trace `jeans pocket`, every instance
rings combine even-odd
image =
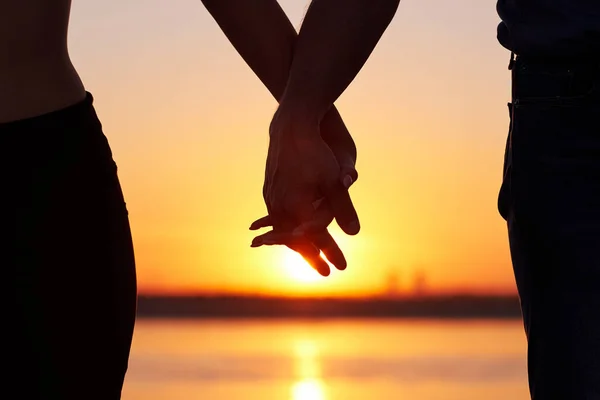
[[[512,156],[512,145],[511,141],[512,131],[512,120],[513,104],[508,102],[509,118],[509,130],[506,141],[503,166],[503,177],[502,182],[498,196],[497,205],[500,215],[506,220],[508,220],[508,216],[511,208],[511,198],[510,194],[511,188],[511,178]]]

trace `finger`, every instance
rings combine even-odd
[[[330,233],[326,230],[321,232],[312,234],[306,237],[317,247],[321,250],[329,262],[333,265],[339,270],[345,270],[347,266],[347,262],[345,257],[342,251],[333,238]]]
[[[290,231],[281,231],[271,230],[271,231],[255,237],[252,242],[251,247],[259,247],[263,245],[281,245],[283,244],[288,245],[295,244],[299,242],[305,238],[301,235],[296,234]]]
[[[282,208],[277,207],[273,207],[269,213],[271,225],[275,231],[280,232],[291,232],[298,224],[294,216],[289,214]]]
[[[305,235],[311,233],[320,233],[326,230],[329,225],[333,220],[334,216],[327,200],[325,198],[324,200],[315,211],[312,218],[309,220],[304,222],[294,229],[293,233],[299,236]]]
[[[251,247],[259,247],[263,245],[280,245],[284,244],[300,254],[317,272],[323,276],[328,276],[330,273],[330,269],[327,263],[320,255],[320,249],[304,237],[299,237],[289,232],[281,232],[271,231],[256,237],[253,241]],[[333,256],[337,263],[336,268],[341,265],[339,259]]]
[[[272,226],[273,224],[271,216],[268,215],[261,218],[260,218],[252,223],[249,229],[252,230],[256,230],[267,227]]]
[[[317,210],[325,200],[325,199],[326,198],[322,197],[316,200],[312,203],[314,209]]]
[[[336,181],[322,188],[324,194],[327,199],[334,217],[342,230],[349,235],[356,235],[360,230],[360,225],[357,213],[351,199],[348,191],[341,182]]]
[[[291,249],[299,253],[311,267],[315,269],[319,274],[325,277],[329,276],[331,271],[329,266],[325,260],[320,256],[320,250],[306,239],[302,241],[288,246],[291,248]]]
[[[340,169],[340,180],[345,188],[348,189],[355,183],[358,178],[358,173],[354,167],[355,166],[351,166],[343,167],[343,165]]]

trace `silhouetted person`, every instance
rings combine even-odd
[[[66,43],[70,0],[0,0],[0,127],[1,225],[6,234],[0,244],[1,264],[4,286],[2,290],[3,371],[1,381],[5,397],[18,399],[119,399],[127,364],[134,324],[136,301],[136,280],[133,250],[127,212],[110,149],[92,105],[92,96],[86,92],[70,61]]]
[[[1,223],[7,238],[0,242],[0,263],[4,275],[2,295],[4,340],[2,390],[12,398],[54,400],[115,400],[120,398],[132,340],[136,308],[136,277],[134,255],[127,211],[110,148],[94,110],[92,95],[86,91],[71,62],[67,47],[67,32],[71,0],[0,0],[0,147]],[[276,54],[253,54],[256,69],[277,98],[283,93],[290,63],[279,63],[284,59],[291,60],[297,34],[275,1],[205,1],[217,13],[226,5],[224,24],[235,24],[239,32],[252,30],[267,18],[278,17],[278,27],[286,30],[281,37],[263,37],[265,47],[276,43]],[[354,168],[356,148],[339,115],[333,108],[322,122],[323,136],[335,155],[336,172],[348,186],[357,178]],[[328,233],[322,229],[313,238],[290,246],[314,261],[320,248],[342,269],[345,265],[344,256]]]
[[[500,191],[498,204],[501,215],[507,220],[512,259],[528,341],[528,366],[530,389],[533,400],[560,399],[578,400],[600,399],[600,2],[583,0],[502,0],[497,7],[503,21],[498,28],[498,39],[513,53],[509,67],[512,71],[512,101],[509,107],[511,122],[505,155],[504,180]]]
[[[600,399],[600,2],[588,0],[500,0],[497,4],[502,21],[498,28],[498,39],[511,53],[510,69],[513,75],[513,100],[510,105],[511,127],[506,150],[503,182],[499,197],[499,211],[508,223],[511,252],[528,342],[528,359],[530,390],[533,400],[561,399],[568,400]],[[223,22],[223,15],[212,12],[235,46],[256,71],[252,59],[272,57],[279,62],[272,68],[292,66],[284,88],[274,93],[281,103],[272,120],[263,194],[269,215],[254,223],[252,229],[271,226],[275,229],[254,239],[253,246],[315,242],[334,217],[347,234],[356,234],[359,229],[358,219],[349,197],[343,188],[346,178],[336,166],[333,147],[325,141],[323,125],[332,109],[334,102],[359,72],[395,13],[399,0],[314,0],[308,10],[292,54],[287,58],[276,57],[278,40],[289,34],[275,11],[242,35],[236,27]],[[329,270],[319,264],[317,251],[313,249],[306,258],[326,275]],[[265,8],[274,1],[256,1]],[[312,207],[315,200],[319,200],[320,207]]]
[[[134,324],[136,304],[136,278],[133,250],[127,212],[110,149],[92,105],[92,97],[85,89],[71,63],[67,49],[67,30],[70,0],[0,0],[0,192],[0,225],[5,234],[0,242],[0,263],[3,287],[1,291],[3,346],[1,384],[4,398],[35,400],[119,400],[127,365]]]

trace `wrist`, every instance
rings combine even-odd
[[[319,126],[321,118],[315,111],[298,103],[282,102],[275,113],[272,120],[269,131],[271,137],[276,136],[281,137],[283,136],[288,137],[305,138],[320,137],[320,133]]]
[[[297,85],[292,87],[288,85],[284,91],[279,102],[279,110],[282,114],[291,116],[295,121],[305,121],[312,124],[320,124],[322,120],[333,104],[323,103],[324,98],[318,95],[318,91],[311,90],[306,87],[298,89]]]

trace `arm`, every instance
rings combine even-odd
[[[298,34],[276,0],[202,0],[205,6],[234,47],[278,102],[285,90]],[[351,178],[350,183],[344,183],[348,186],[358,177],[355,169],[356,155],[356,146],[337,110],[332,106],[320,124],[320,134],[323,141],[328,144],[339,165],[341,181],[347,182],[347,176]],[[323,207],[320,215],[327,219],[322,231],[309,238],[309,242],[292,244],[284,242],[301,254],[319,273],[327,275],[329,270],[327,263],[319,256],[321,250],[329,261],[339,269],[345,268],[346,262],[342,252],[326,229],[333,216]],[[259,219],[250,228],[255,229],[272,225],[270,216]]]
[[[280,102],[279,113],[289,116],[294,120],[312,121],[318,124],[331,106],[352,81],[365,63],[394,16],[400,0],[314,0],[311,4],[304,21],[295,48],[294,57],[285,91]]]
[[[298,35],[296,31],[276,0],[202,0],[203,4],[215,20],[234,47],[274,97],[279,101],[284,93],[288,79]],[[339,162],[352,169],[356,160],[356,147],[339,113],[333,106],[321,121],[321,135],[324,141],[329,144],[336,143],[332,148]],[[355,170],[352,174],[356,180]]]
[[[281,228],[294,222],[299,223],[294,231],[303,235],[328,225],[328,221],[319,219],[310,202],[319,196],[324,196],[342,230],[349,235],[356,235],[360,229],[359,219],[348,192],[338,178],[339,166],[321,136],[321,122],[336,100],[356,76],[370,55],[395,14],[400,0],[314,0],[309,8],[295,46],[294,56],[285,91],[269,128],[270,139],[263,193],[272,218]],[[272,243],[276,241],[277,232],[273,232],[268,240]]]
[[[276,0],[201,0],[206,8],[234,47],[275,98],[279,101],[284,91],[292,61],[297,34],[294,28]]]

